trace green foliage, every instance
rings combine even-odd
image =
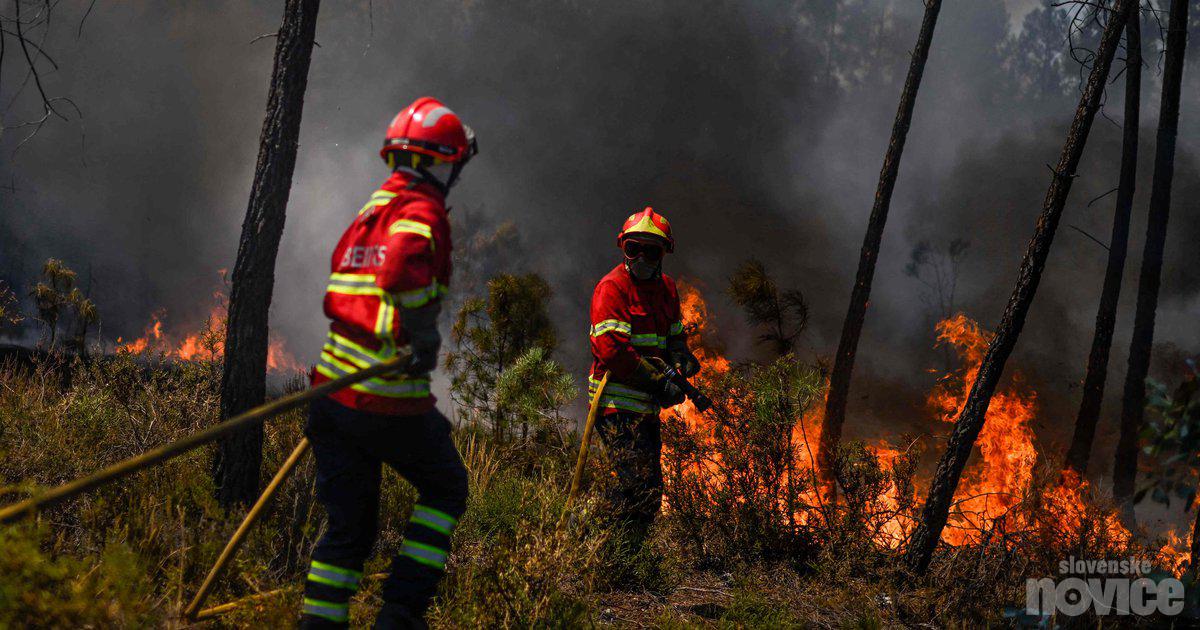
[[[154,609],[145,579],[146,567],[139,565],[140,558],[123,543],[109,543],[100,553],[101,562],[94,570],[86,560],[65,554],[42,551],[49,542],[45,531],[22,526],[4,526],[0,531],[0,589],[0,627],[17,628],[142,627],[162,623],[163,611]]]
[[[734,302],[744,310],[750,323],[768,329],[759,338],[760,343],[769,343],[778,355],[784,355],[792,351],[798,337],[807,328],[809,317],[808,306],[801,291],[793,289],[781,292],[761,261],[750,259],[741,264],[729,280],[728,292]]]
[[[557,472],[568,470],[569,461],[543,462],[542,472],[531,476],[515,468],[498,469],[483,491],[472,495],[468,511],[457,533],[454,556],[440,597],[430,615],[434,625],[448,627],[576,627],[592,625],[594,591],[603,559],[601,551],[608,535],[596,517],[593,502],[585,501],[564,517],[566,479]]]
[[[505,418],[524,427],[533,427],[539,431],[557,430],[563,423],[559,410],[579,395],[573,378],[562,366],[547,357],[548,351],[540,346],[535,346],[522,355],[500,374],[495,384],[495,399],[497,408]]]
[[[1161,382],[1148,380],[1148,393],[1147,408],[1154,412],[1154,417],[1144,427],[1141,433],[1145,453],[1158,461],[1150,472],[1148,484],[1137,493],[1135,500],[1140,501],[1148,495],[1155,502],[1169,505],[1172,495],[1184,501],[1185,509],[1190,509],[1197,496],[1196,476],[1200,468],[1200,375],[1193,361],[1188,361],[1193,373],[1181,382],[1173,393]]]
[[[815,449],[816,427],[805,425],[804,414],[819,399],[823,381],[817,372],[788,354],[769,365],[746,367],[702,379],[702,388],[709,393],[714,403],[703,424],[695,427],[676,414],[666,414],[663,427],[664,471],[673,525],[693,556],[722,565],[732,560],[803,555],[809,544],[796,517],[814,507],[808,499],[816,479],[810,468],[797,465],[813,459],[805,434]]]
[[[99,322],[99,314],[94,303],[89,299],[75,286],[76,274],[61,260],[50,258],[42,267],[42,281],[38,283],[30,293],[34,300],[40,319],[46,327],[46,339],[50,347],[54,347],[60,320],[64,314],[74,315],[75,329],[71,342],[72,347],[82,354],[85,350],[87,329]]]
[[[497,398],[497,386],[502,374],[535,346],[552,353],[557,344],[556,332],[548,314],[547,305],[551,292],[549,285],[541,276],[532,273],[523,275],[500,274],[488,281],[486,298],[474,298],[467,300],[457,314],[451,336],[456,348],[447,355],[446,367],[451,376],[451,392],[453,398],[473,421],[484,421],[490,424],[497,439],[503,440],[511,433],[512,419],[506,416]],[[553,384],[525,383],[530,389],[555,389]],[[524,369],[538,371],[538,365],[528,365]],[[541,369],[553,376],[554,370]]]

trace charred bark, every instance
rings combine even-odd
[[[273,290],[275,261],[283,228],[297,151],[306,84],[314,42],[319,0],[287,0],[276,46],[266,114],[252,188],[232,278],[221,389],[221,414],[226,419],[262,403],[265,397],[265,377],[268,346],[268,313]],[[220,443],[213,462],[217,498],[222,505],[248,504],[257,497],[262,453],[263,432],[260,426],[233,434]]]
[[[862,247],[855,282],[830,378],[822,436],[818,451],[818,467],[826,481],[832,486],[832,457],[841,436],[854,361],[869,299],[876,262],[905,143],[942,0],[926,0],[924,16],[905,81],[880,175],[872,209]]]
[[[1119,438],[1115,457],[1113,487],[1114,497],[1118,502],[1127,503],[1133,496],[1137,470],[1138,436],[1143,421],[1145,402],[1145,380],[1148,374],[1154,333],[1155,319],[1171,198],[1182,77],[1187,38],[1188,0],[1172,0],[1170,8],[1154,168],[1146,234],[1140,274],[1134,324],[1123,396]]]
[[[946,451],[940,460],[918,525],[906,554],[906,564],[915,574],[923,574],[928,566],[946,523],[951,505],[961,474],[984,422],[988,407],[1007,360],[1016,343],[1033,300],[1081,157],[1095,116],[1128,13],[1129,4],[1135,0],[1117,0],[1110,15],[1058,163],[1054,171],[1033,236],[1022,261],[1015,287],[949,439]]]
[[[1122,153],[1116,203],[1104,281],[1096,318],[1093,339],[1086,369],[1081,400],[1072,440],[1066,456],[1065,467],[1078,473],[1081,478],[1086,474],[1105,388],[1108,365],[1125,262],[1127,257],[1130,220],[1136,183],[1140,117],[1141,50],[1140,29],[1140,2],[1131,2],[1126,25],[1126,71]]]

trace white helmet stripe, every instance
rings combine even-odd
[[[445,106],[441,106],[434,109],[425,115],[422,121],[422,126],[426,128],[433,127],[444,114],[454,114],[451,110]]]

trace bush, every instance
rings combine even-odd
[[[706,563],[725,564],[730,561],[788,557],[807,558],[812,542],[804,532],[809,513],[816,508],[813,471],[801,463],[811,461],[808,444],[815,444],[814,428],[803,423],[804,414],[819,397],[822,382],[818,373],[788,354],[767,366],[744,366],[703,380],[701,384],[712,397],[714,406],[699,419],[675,413],[665,414],[663,427],[665,484],[671,524],[692,555]]]

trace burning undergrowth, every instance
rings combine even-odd
[[[680,282],[685,327],[704,369],[696,382],[714,401],[713,408],[702,415],[688,402],[664,414],[664,467],[668,521],[704,563],[786,558],[803,563],[820,562],[830,549],[878,563],[905,547],[918,522],[920,504],[930,480],[918,474],[919,459],[939,456],[940,439],[905,437],[843,444],[833,462],[838,491],[823,486],[814,459],[821,432],[825,376],[790,353],[768,363],[733,363],[721,354],[703,297],[695,287]],[[1084,480],[1057,473],[1052,459],[1039,452],[1033,425],[1039,414],[1038,395],[1016,370],[992,400],[976,452],[962,476],[943,538],[942,562],[953,564],[970,554],[993,559],[1014,585],[1020,582],[1020,573],[1068,557],[1114,557],[1135,552],[1155,559],[1156,565],[1179,574],[1187,561],[1181,537],[1173,532],[1152,546],[1123,526],[1115,509]],[[944,435],[961,410],[990,341],[990,334],[965,315],[959,313],[936,324],[937,340],[954,351],[960,366],[940,375],[927,396],[931,435]],[[1019,568],[1013,563],[1017,557],[1031,559]]]
[[[208,314],[203,321],[192,325],[175,327],[169,324],[168,312],[164,309],[159,309],[152,313],[142,335],[128,342],[119,336],[112,349],[116,352],[174,361],[214,361],[223,358],[228,299],[222,289],[212,291]],[[305,371],[305,367],[286,349],[286,341],[272,332],[268,344],[267,368],[269,372],[285,374]]]

